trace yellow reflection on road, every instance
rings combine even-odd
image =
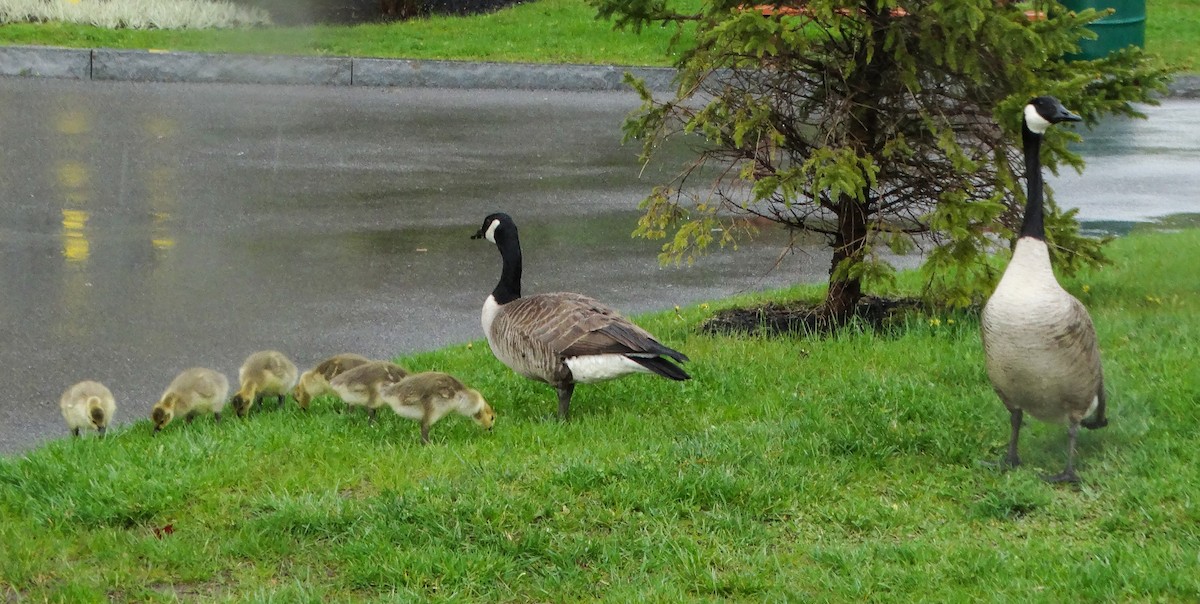
[[[56,169],[56,175],[59,184],[68,189],[79,189],[87,186],[90,179],[90,172],[87,166],[80,162],[72,160],[58,162]]]
[[[62,213],[62,255],[70,262],[85,262],[90,257],[90,243],[87,237],[86,230],[89,215],[87,211],[63,208]]]
[[[91,126],[87,115],[81,111],[73,110],[71,111],[65,111],[58,114],[55,125],[59,133],[72,135],[81,134],[90,131]]]
[[[174,136],[177,130],[177,124],[175,120],[160,116],[152,116],[145,119],[144,125],[147,132],[157,138],[164,138]]]

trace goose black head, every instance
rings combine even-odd
[[[497,243],[497,231],[516,234],[516,226],[511,217],[504,213],[493,213],[485,218],[481,227],[470,239],[477,239],[484,238],[493,243]]]
[[[1063,122],[1080,122],[1082,118],[1066,109],[1059,100],[1052,96],[1040,96],[1030,100],[1024,109],[1024,121],[1027,128],[1037,134],[1043,134],[1051,125]]]

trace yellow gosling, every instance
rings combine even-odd
[[[369,422],[374,422],[377,409],[383,405],[378,396],[380,388],[388,384],[397,382],[409,374],[404,368],[391,362],[381,361],[373,361],[348,370],[330,381],[330,388],[349,406],[363,406],[367,409]]]
[[[99,382],[88,380],[73,385],[65,391],[60,400],[62,414],[71,432],[75,437],[79,437],[83,428],[96,429],[102,438],[115,413],[116,407],[115,400],[110,390]]]
[[[400,416],[420,422],[421,444],[428,444],[430,427],[448,413],[455,412],[471,418],[484,429],[491,430],[495,420],[495,414],[492,408],[477,390],[469,388],[449,374],[438,372],[425,372],[408,376],[399,382],[382,387],[379,398],[387,404]]]
[[[328,382],[348,370],[372,361],[361,355],[347,353],[333,356],[320,362],[314,368],[302,373],[293,391],[293,395],[301,409],[307,410],[313,399],[326,394],[335,394]]]
[[[180,373],[169,385],[153,408],[151,415],[154,433],[158,432],[173,420],[177,416],[183,416],[189,424],[199,413],[212,413],[216,422],[220,421],[221,414],[227,402],[230,387],[228,379],[222,373],[206,368],[190,368]]]
[[[271,396],[276,398],[277,408],[282,407],[287,395],[296,386],[298,379],[298,371],[296,365],[281,352],[272,350],[267,350],[250,354],[239,370],[239,378],[240,388],[231,401],[239,417],[245,417],[253,405],[261,402],[264,397]]]

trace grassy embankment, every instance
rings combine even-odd
[[[400,359],[409,368],[450,370],[488,395],[500,416],[490,435],[455,415],[434,426],[432,446],[418,446],[417,426],[388,413],[372,428],[361,414],[337,414],[327,400],[305,415],[294,407],[215,425],[206,418],[152,438],[145,420],[101,440],[64,438],[0,465],[0,596],[67,601],[206,599],[298,602],[456,597],[471,601],[679,601],[696,599],[858,601],[1195,601],[1200,598],[1200,469],[1197,350],[1200,340],[1200,230],[1127,236],[1111,244],[1114,264],[1065,283],[1089,306],[1099,330],[1110,395],[1110,427],[1081,435],[1081,489],[1043,484],[1038,474],[1062,469],[1066,431],[1031,422],[1022,441],[1025,468],[1003,474],[985,463],[1002,457],[1009,418],[986,382],[975,316],[963,315],[918,318],[887,336],[851,331],[830,339],[699,336],[693,328],[719,306],[748,303],[747,297],[643,317],[645,326],[692,356],[690,383],[635,378],[578,389],[570,425],[555,422],[550,388],[517,377],[498,363],[481,342]],[[814,295],[806,286],[753,300]]]
[[[610,22],[595,20],[595,10],[581,0],[540,0],[490,14],[464,18],[438,17],[398,23],[337,27],[330,26],[215,30],[113,30],[83,25],[52,23],[0,25],[0,44],[27,44],[93,48],[162,49],[188,51],[444,59],[634,65],[669,65],[668,44],[672,30],[649,27],[640,34],[613,31]],[[1147,50],[1158,54],[1169,64],[1186,69],[1200,69],[1200,3],[1193,0],[1148,0],[1146,38]]]

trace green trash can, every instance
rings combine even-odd
[[[1112,8],[1116,12],[1092,23],[1089,28],[1099,36],[1094,40],[1080,40],[1081,53],[1068,55],[1067,59],[1078,60],[1089,60],[1103,58],[1113,51],[1125,48],[1131,45],[1144,48],[1146,13],[1146,0],[1060,0],[1064,7],[1069,10],[1078,12],[1090,8],[1101,10]]]

